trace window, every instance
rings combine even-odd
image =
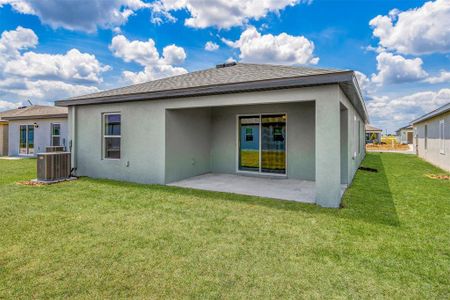
[[[120,159],[121,153],[121,115],[118,113],[109,113],[103,115],[103,121],[104,127],[103,125],[104,135],[103,139],[104,159]]]
[[[444,134],[445,134],[444,130],[445,126],[444,120],[440,120],[439,125],[439,132],[440,148],[440,152],[441,154],[445,154],[445,138]]]
[[[52,123],[51,126],[51,146],[60,146],[60,137],[61,125],[58,123]]]
[[[239,140],[238,159],[238,169],[239,171],[286,175],[286,141],[287,119],[286,114],[258,114],[260,115],[243,116],[239,116],[238,121],[238,126],[239,130],[238,135]]]
[[[424,149],[427,150],[428,146],[428,125],[425,125],[424,128]]]

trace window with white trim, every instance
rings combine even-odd
[[[424,149],[427,150],[428,146],[428,125],[425,125],[424,128]]]
[[[120,159],[121,155],[121,113],[104,113],[103,116],[103,159]]]
[[[441,154],[445,154],[445,124],[444,120],[440,120],[439,125],[439,132],[440,148],[440,152]]]
[[[60,146],[61,138],[61,124],[57,123],[51,123],[51,146]]]

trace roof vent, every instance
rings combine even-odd
[[[220,64],[216,65],[216,69],[218,69],[230,67],[234,66],[238,63],[235,62],[232,62],[228,63]]]

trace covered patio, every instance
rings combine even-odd
[[[357,163],[351,156],[356,147],[348,145],[354,134],[362,133],[360,122],[354,122],[355,118],[348,116],[349,112],[346,106],[338,102],[334,110],[328,111],[330,98],[324,104],[319,101],[296,101],[280,103],[269,103],[253,105],[236,105],[166,109],[166,124],[165,183],[172,186],[256,196],[309,203],[322,203],[322,199],[334,199],[333,203],[320,205],[337,207],[341,197],[354,172],[354,167]],[[338,126],[328,125],[329,120],[334,119]],[[356,125],[356,129],[350,133],[348,128]],[[324,107],[327,111],[321,112]]]
[[[212,173],[199,175],[169,184],[169,186],[173,186],[185,188],[231,193],[269,198],[307,203],[315,203],[316,190],[314,181],[268,177],[257,177],[245,175]],[[347,186],[341,184],[341,195],[343,194]]]

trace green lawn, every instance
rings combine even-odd
[[[450,294],[450,181],[428,179],[424,174],[444,172],[415,157],[398,154],[368,154],[363,166],[379,168],[378,174],[360,170],[344,197],[344,208],[337,210],[320,208],[312,205],[220,193],[196,191],[170,187],[131,184],[104,180],[83,179],[44,187],[20,186],[14,182],[35,177],[35,160],[12,161],[0,160],[0,298],[122,298],[126,297],[149,298],[297,298],[425,298],[448,299]]]

